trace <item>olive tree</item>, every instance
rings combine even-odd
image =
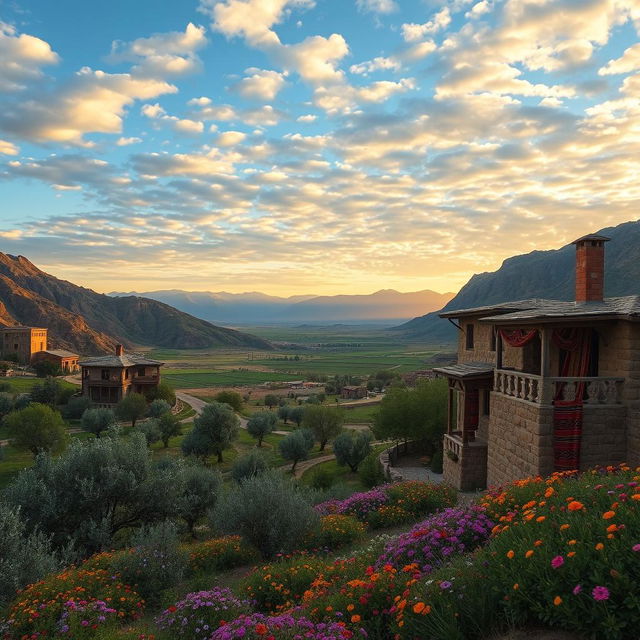
[[[267,435],[272,432],[277,422],[277,415],[270,411],[255,412],[248,421],[247,426],[247,430],[250,435],[258,440],[258,447],[262,447],[263,438]]]
[[[149,405],[146,413],[147,417],[154,418],[158,418],[164,414],[171,411],[171,407],[167,401],[159,398],[152,401]]]
[[[313,436],[311,432],[305,429],[300,429],[292,432],[283,438],[279,444],[279,449],[281,454],[284,459],[292,462],[291,472],[294,473],[297,463],[302,460],[306,460],[313,446]]]
[[[17,448],[30,451],[35,458],[40,452],[51,452],[56,453],[62,451],[67,443],[67,434],[65,424],[59,412],[44,404],[34,403],[22,409],[11,413],[5,417],[5,423],[9,432],[13,445]]]
[[[120,400],[116,407],[116,412],[120,419],[124,421],[130,421],[134,429],[137,420],[145,415],[147,408],[147,402],[144,395],[136,393],[129,393]]]
[[[170,438],[180,435],[182,432],[182,425],[179,419],[175,415],[170,412],[168,412],[161,415],[157,420],[158,427],[160,432],[160,438],[163,442],[164,448],[168,448]]]
[[[102,432],[106,431],[117,424],[115,413],[111,409],[103,408],[94,408],[85,410],[81,418],[81,426],[84,431],[94,433],[98,439]]]
[[[338,465],[343,466],[349,466],[352,472],[356,472],[360,464],[370,453],[371,434],[367,431],[359,431],[347,430],[336,437],[333,443],[333,449]]]
[[[201,414],[194,419],[194,428],[184,439],[182,445],[183,452],[187,455],[194,455],[205,458],[212,454],[217,454],[218,464],[223,462],[223,452],[237,436],[240,420],[229,405],[225,403],[213,402],[205,406]]]
[[[324,451],[327,442],[339,434],[342,428],[343,420],[343,415],[339,410],[331,407],[326,407],[319,405],[312,405],[305,408],[303,416],[302,425],[312,431],[316,439],[319,443],[319,450]]]

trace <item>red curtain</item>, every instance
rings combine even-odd
[[[512,347],[523,347],[534,339],[538,333],[538,329],[533,329],[528,331],[521,329],[517,329],[515,330],[500,330],[501,337]]]

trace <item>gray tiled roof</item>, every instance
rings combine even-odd
[[[507,313],[522,310],[527,310],[546,303],[555,302],[551,300],[541,299],[526,299],[517,301],[508,301],[489,305],[451,311],[447,311],[438,315],[444,318],[455,318],[467,315],[477,315],[483,313],[489,313],[493,312],[500,313]]]
[[[163,365],[163,362],[146,358],[145,357],[133,354],[124,354],[120,356],[113,355],[91,358],[79,362],[80,366],[91,367],[118,367],[122,368],[140,365]]]
[[[467,377],[472,377],[492,374],[495,368],[493,364],[482,362],[470,362],[468,363],[463,363],[434,368],[433,371],[443,374],[447,376],[462,378]]]
[[[59,357],[64,358],[68,358],[72,357],[76,358],[79,357],[78,354],[65,350],[59,349],[61,350],[50,349],[43,351],[45,353]]]

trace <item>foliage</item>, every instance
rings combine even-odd
[[[187,568],[187,554],[179,548],[176,528],[173,523],[166,521],[153,525],[141,527],[132,540],[134,546],[128,552],[117,556],[112,564],[112,568],[127,584],[131,584],[142,597],[149,601],[158,602],[162,592],[180,582]]]
[[[306,428],[311,430],[320,446],[320,451],[323,451],[328,441],[338,435],[342,429],[343,419],[343,413],[336,408],[317,405],[312,405],[305,408],[302,424]]]
[[[40,360],[33,364],[33,369],[35,370],[37,378],[45,378],[49,377],[60,376],[64,373],[60,366],[51,361],[45,360]]]
[[[0,502],[0,608],[14,598],[16,591],[54,571],[58,565],[58,559],[52,554],[49,539],[38,531],[27,531],[26,525],[20,516],[19,509],[11,507]]]
[[[147,392],[146,397],[149,402],[159,399],[165,400],[172,408],[176,402],[176,396],[174,390],[166,381],[162,381],[156,386],[152,386]]]
[[[430,465],[431,471],[438,474],[442,474],[443,470],[443,452],[442,448],[438,448],[434,453],[431,460]]]
[[[298,426],[296,427],[300,427],[304,418],[305,408],[300,406],[295,407],[290,407],[288,413],[288,418]]]
[[[379,453],[374,451],[369,454],[360,465],[358,469],[358,475],[361,482],[367,487],[373,487],[384,482],[384,472],[379,459]]]
[[[174,515],[181,484],[181,476],[177,470],[157,470],[152,464],[141,434],[133,434],[128,440],[112,436],[82,441],[75,438],[66,452],[57,459],[42,453],[33,468],[21,472],[5,490],[4,498],[9,504],[20,506],[22,515],[30,528],[39,527],[44,533],[53,535],[54,548],[62,548],[72,539],[80,553],[87,555],[112,544],[113,536],[123,529],[161,520]]]
[[[261,411],[253,414],[249,419],[247,423],[247,430],[250,435],[258,440],[258,447],[262,446],[263,438],[267,435],[272,432],[277,422],[277,415],[270,411]]]
[[[278,405],[279,401],[279,396],[275,394],[266,394],[264,398],[264,405],[269,407],[269,409],[273,408],[273,407]]]
[[[29,586],[21,592],[11,606],[7,619],[13,638],[26,638],[55,637],[56,630],[60,628],[63,614],[69,613],[72,604],[93,608],[95,603],[103,603],[116,609],[116,616],[121,621],[134,620],[142,614],[144,604],[139,595],[120,580],[113,577],[112,572],[100,569],[96,570],[88,570],[81,568],[71,568],[59,574],[51,575],[44,579]]]
[[[286,404],[280,404],[278,410],[277,415],[286,425],[290,417],[291,407]]]
[[[380,404],[379,410],[374,421],[374,434],[380,439],[399,439],[404,438],[425,439],[431,442],[434,447],[438,446],[443,436],[446,421],[447,391],[448,387],[446,379],[424,380],[414,389],[398,387],[392,387],[388,390]]]
[[[211,590],[189,593],[182,599],[162,612],[155,620],[158,627],[169,634],[171,638],[186,638],[190,640],[208,640],[217,628],[228,621],[250,613],[249,601],[237,599],[230,589],[221,587],[215,587]]]
[[[245,542],[237,535],[231,535],[207,540],[190,545],[185,549],[189,554],[188,559],[190,570],[194,572],[202,572],[209,573],[213,571],[226,569],[249,564],[257,559],[258,555],[256,550]]]
[[[158,419],[150,418],[140,422],[135,428],[135,431],[142,434],[145,439],[147,446],[149,446],[161,440],[161,433]]]
[[[330,488],[334,484],[336,479],[334,473],[324,465],[320,464],[316,468],[310,475],[309,486],[315,489],[325,490]]]
[[[23,409],[11,413],[4,419],[13,444],[16,448],[30,451],[35,456],[42,452],[51,452],[56,453],[64,449],[67,443],[67,435],[65,425],[60,413],[43,404],[33,403]]]
[[[292,462],[291,472],[294,473],[297,463],[302,460],[306,460],[313,446],[313,437],[308,429],[298,429],[285,436],[279,443],[279,447],[280,453],[284,459]]]
[[[234,463],[231,470],[231,476],[235,481],[239,482],[247,478],[253,477],[265,472],[269,469],[269,465],[264,455],[259,451],[254,449],[247,454],[238,458]]]
[[[219,403],[224,403],[229,405],[233,410],[237,412],[241,411],[243,404],[243,399],[240,393],[232,391],[227,390],[220,392],[214,396],[214,400]]]
[[[91,409],[86,409],[82,415],[81,422],[81,426],[83,430],[94,433],[98,438],[103,431],[106,431],[117,424],[115,413],[111,409],[103,408],[95,408]]]
[[[238,534],[259,550],[264,558],[268,558],[281,551],[287,551],[296,548],[307,533],[313,529],[318,521],[318,515],[296,488],[293,483],[277,471],[271,471],[245,480],[240,484],[229,489],[217,503],[212,519],[216,528],[222,532]]]
[[[332,550],[351,544],[363,538],[367,527],[352,516],[334,514],[321,517],[319,526],[306,540],[306,547],[310,549],[315,549],[324,548]]]
[[[220,474],[200,465],[184,465],[182,476],[182,488],[177,500],[177,514],[186,522],[189,533],[193,536],[196,523],[214,506],[221,490],[222,480]]]
[[[229,405],[214,402],[205,406],[201,414],[194,419],[194,428],[185,438],[182,445],[183,452],[187,455],[195,455],[204,458],[215,453],[219,463],[223,463],[223,450],[228,447],[237,436],[240,420]]]
[[[121,399],[119,403],[116,406],[116,413],[121,420],[131,422],[134,429],[138,419],[144,416],[147,410],[147,400],[143,394],[135,393],[129,393]]]
[[[171,411],[171,405],[165,400],[161,398],[157,398],[152,401],[148,406],[146,416],[152,418],[160,418],[162,415]]]
[[[5,392],[0,392],[0,419],[1,419],[12,411],[14,407],[14,399],[11,393]]]
[[[33,403],[45,404],[53,408],[60,403],[63,390],[62,384],[54,378],[49,376],[44,379],[41,383],[34,385],[31,389],[29,394]]]
[[[64,605],[58,624],[58,633],[60,637],[76,640],[92,640],[98,631],[106,628],[109,632],[119,621],[119,611],[102,600],[94,600],[89,602],[84,600],[69,600]]]
[[[173,414],[169,411],[164,413],[157,419],[157,423],[161,439],[165,448],[168,448],[169,440],[173,437],[180,435],[182,432],[182,426],[180,420]]]
[[[80,419],[86,410],[92,407],[91,399],[87,396],[81,395],[77,395],[70,398],[67,404],[62,408],[62,415],[68,419]]]
[[[367,456],[370,452],[371,434],[367,431],[359,431],[347,430],[336,437],[333,443],[333,449],[337,463],[341,466],[349,466],[352,472],[356,472],[360,464]]]

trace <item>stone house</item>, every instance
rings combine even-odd
[[[37,352],[32,356],[32,364],[41,361],[48,361],[55,365],[62,371],[66,373],[73,373],[79,370],[79,355],[66,350],[58,349],[45,349],[45,350]]]
[[[13,326],[0,328],[0,357],[4,359],[9,359],[16,358],[19,364],[27,365],[31,363],[34,354],[43,351],[47,349],[47,329],[42,327]]]
[[[122,345],[116,345],[115,354],[88,359],[78,363],[81,369],[82,394],[89,397],[98,406],[110,407],[116,404],[129,393],[138,393],[147,394],[160,383],[160,368],[165,363],[133,354],[125,354]]]
[[[640,464],[640,296],[604,298],[604,247],[608,237],[588,235],[576,240],[576,294],[574,302],[539,299],[523,300],[442,313],[459,328],[458,364],[436,368],[449,382],[448,430],[444,438],[444,479],[459,489],[468,490],[501,484],[530,475],[547,475],[557,470],[580,469],[623,462]]]
[[[363,398],[367,396],[367,391],[366,387],[362,386],[343,386],[341,390],[341,399],[359,399]]]

